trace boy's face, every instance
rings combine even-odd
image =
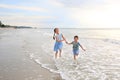
[[[78,40],[78,38],[74,38],[74,41],[77,42]]]

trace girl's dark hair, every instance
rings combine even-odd
[[[55,41],[55,35],[57,27],[56,29],[55,27],[54,32],[53,38]]]

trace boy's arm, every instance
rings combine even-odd
[[[86,51],[81,44],[79,44],[82,50]]]
[[[69,45],[73,44],[73,42],[69,43],[67,42],[65,42]]]

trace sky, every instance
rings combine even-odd
[[[52,28],[56,27],[63,28],[120,28],[120,0],[0,0],[0,20],[5,24],[13,25],[18,26],[27,26],[43,28]]]

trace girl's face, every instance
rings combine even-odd
[[[56,31],[56,34],[59,34],[59,29],[57,27],[55,31]]]

